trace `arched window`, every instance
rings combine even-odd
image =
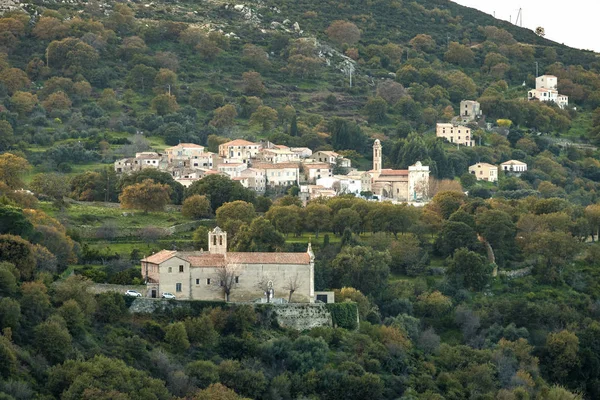
[[[223,237],[221,236],[219,236],[219,245],[223,245]]]
[[[217,243],[217,237],[215,236],[213,236],[213,245],[215,245],[216,247]]]

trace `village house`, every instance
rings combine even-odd
[[[306,182],[315,183],[317,179],[319,179],[333,176],[333,169],[330,163],[312,162],[304,162],[302,166],[304,174],[304,178]]]
[[[300,158],[299,154],[292,151],[288,149],[266,149],[262,148],[256,157],[256,162],[262,162],[276,164],[280,163],[299,162]]]
[[[510,160],[500,164],[500,170],[506,173],[520,174],[527,171],[527,164],[523,162],[516,160]]]
[[[181,143],[179,144],[165,149],[165,153],[170,164],[175,164],[193,159],[198,157],[204,154],[204,147],[196,144],[190,143]]]
[[[471,100],[463,100],[460,104],[460,112],[459,116],[462,123],[466,124],[476,120],[481,117],[482,114],[479,102]]]
[[[217,227],[208,233],[208,251],[183,252],[174,250],[163,250],[141,260],[142,275],[147,283],[149,297],[159,297],[162,292],[174,293],[177,299],[214,301],[223,300],[238,302],[252,302],[265,297],[265,291],[271,291],[272,297],[288,300],[292,291],[292,302],[314,303],[315,299],[314,282],[314,255],[310,243],[306,252],[297,253],[261,252],[228,252],[227,247],[227,233]],[[226,291],[230,292],[228,297]]]
[[[254,168],[247,168],[240,173],[238,177],[234,178],[233,179],[241,183],[245,188],[253,190],[259,194],[263,194],[266,189],[266,174],[265,170]]]
[[[336,165],[340,167],[349,168],[351,167],[351,160],[343,157],[339,154],[333,151],[317,151],[307,158],[314,160],[314,162],[327,163],[332,165]]]
[[[230,177],[231,178],[235,178],[241,176],[242,171],[246,170],[248,167],[248,165],[243,163],[232,163],[228,164],[222,164],[218,165],[217,170],[218,171]]]
[[[295,163],[282,163],[278,164],[258,163],[254,163],[253,168],[264,171],[266,179],[266,187],[277,187],[297,185],[299,184],[299,164]]]
[[[471,147],[475,146],[475,142],[472,138],[471,133],[471,129],[465,126],[461,125],[457,125],[449,123],[437,123],[436,128],[436,136],[446,139],[449,143]]]
[[[362,174],[353,173],[348,175],[335,175],[331,177],[327,177],[321,178],[316,180],[316,184],[322,186],[327,189],[333,189],[337,195],[348,194],[352,194],[359,196],[362,190],[362,181],[361,183]]]
[[[259,143],[254,143],[241,139],[238,139],[219,145],[219,156],[224,159],[224,163],[243,163],[247,164],[251,162],[250,160],[256,157],[262,147]]]
[[[311,149],[306,147],[294,147],[290,148],[290,150],[295,153],[298,154],[299,158],[303,159],[306,158],[310,157],[313,153]]]
[[[301,185],[299,196],[305,206],[308,201],[320,198],[331,198],[337,196],[336,191],[330,188],[327,188],[321,185]]]
[[[543,75],[536,78],[536,88],[529,91],[528,94],[528,99],[547,102],[554,102],[561,108],[565,108],[568,104],[568,96],[559,94],[558,89],[558,78],[553,75]]]
[[[468,168],[470,174],[476,175],[477,180],[482,180],[492,182],[496,182],[498,179],[498,167],[494,165],[486,163],[478,163],[473,165]]]
[[[373,145],[373,169],[369,171],[370,181],[363,191],[369,191],[380,198],[403,202],[421,202],[428,198],[429,180],[429,166],[423,166],[419,160],[407,170],[382,169],[382,148],[380,140],[378,138]]]

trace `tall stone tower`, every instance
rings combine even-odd
[[[373,146],[373,170],[377,172],[380,172],[382,168],[382,147],[381,143],[379,139],[376,139]]]
[[[217,226],[216,228],[208,233],[209,237],[208,236],[209,242],[208,249],[211,254],[227,254],[227,233],[223,231]]]

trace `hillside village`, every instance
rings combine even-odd
[[[590,400],[600,398],[600,142],[600,65],[598,54],[547,40],[542,27],[533,31],[447,0],[315,1],[248,0],[239,4],[220,0],[135,2],[41,1],[0,3],[0,399],[167,400]],[[590,12],[573,6],[563,12]]]

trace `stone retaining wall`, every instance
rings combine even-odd
[[[317,327],[333,327],[332,316],[324,303],[293,303],[291,304],[271,304],[269,309],[280,326],[300,331],[307,330]],[[152,314],[158,312],[171,311],[177,308],[191,308],[191,303],[199,301],[173,300],[169,300],[145,298],[135,298],[128,309],[132,313]],[[261,313],[264,308],[265,304],[252,304]],[[228,303],[229,306],[235,307],[237,303]]]

